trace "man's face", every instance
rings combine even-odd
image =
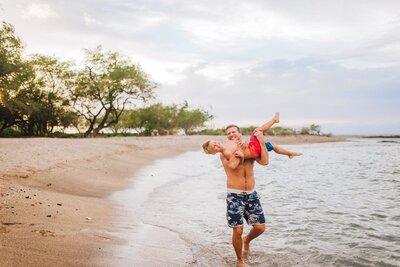
[[[237,140],[241,140],[241,136],[242,136],[238,129],[235,127],[231,127],[226,130],[227,139],[228,138],[230,140],[236,141]]]
[[[209,144],[207,148],[207,149],[210,155],[211,154],[215,154],[222,151],[222,145],[218,142],[211,140],[210,142],[209,140]]]

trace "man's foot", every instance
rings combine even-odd
[[[291,159],[297,156],[301,156],[302,154],[303,153],[295,152],[291,152],[291,154],[287,156]]]
[[[247,241],[247,236],[245,236],[242,238],[243,244],[243,253],[246,257],[247,256],[250,254],[250,242]]]
[[[273,118],[274,122],[275,123],[279,123],[280,121],[280,113],[278,112],[276,112]]]
[[[245,265],[244,259],[238,259],[236,265],[238,267],[244,267]]]

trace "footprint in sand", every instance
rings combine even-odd
[[[16,222],[1,222],[2,225],[10,226],[13,225],[22,225],[22,223]]]
[[[39,232],[42,236],[46,237],[50,236],[55,237],[55,232],[54,232],[47,230],[31,230],[31,232]]]
[[[0,234],[7,233],[9,233],[11,230],[6,227],[2,226],[1,228],[0,226]]]
[[[46,237],[49,236],[55,237],[55,232],[54,232],[47,230],[40,230],[39,232],[41,235]]]

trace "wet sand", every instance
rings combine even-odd
[[[127,241],[115,234],[118,227],[115,221],[120,215],[116,206],[108,199],[111,193],[126,188],[131,177],[141,168],[157,159],[175,156],[182,152],[200,150],[200,145],[209,138],[223,140],[223,136],[214,137],[200,136],[183,137],[175,136],[171,137],[70,139],[31,138],[9,139],[0,139],[0,266],[117,266],[117,262],[125,260],[113,258],[116,249],[122,248]],[[148,263],[157,258],[165,258],[164,265],[192,261],[188,253],[173,253],[179,245],[175,248],[166,246],[165,250],[157,252],[158,256],[151,259],[151,242],[179,242],[178,238],[171,233],[161,232],[153,235],[160,240],[153,239],[141,243],[140,249],[136,249],[136,253],[143,251],[143,255],[135,255],[136,259]],[[268,137],[268,140],[280,144],[292,144],[343,141],[341,138],[309,136],[300,136],[296,137]]]

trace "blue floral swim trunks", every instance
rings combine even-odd
[[[260,201],[260,197],[256,191],[248,192],[232,192],[229,188],[226,199],[227,203],[227,213],[226,215],[229,227],[235,227],[242,226],[244,222],[243,217],[249,225],[260,224],[265,224],[265,219],[263,210]]]

